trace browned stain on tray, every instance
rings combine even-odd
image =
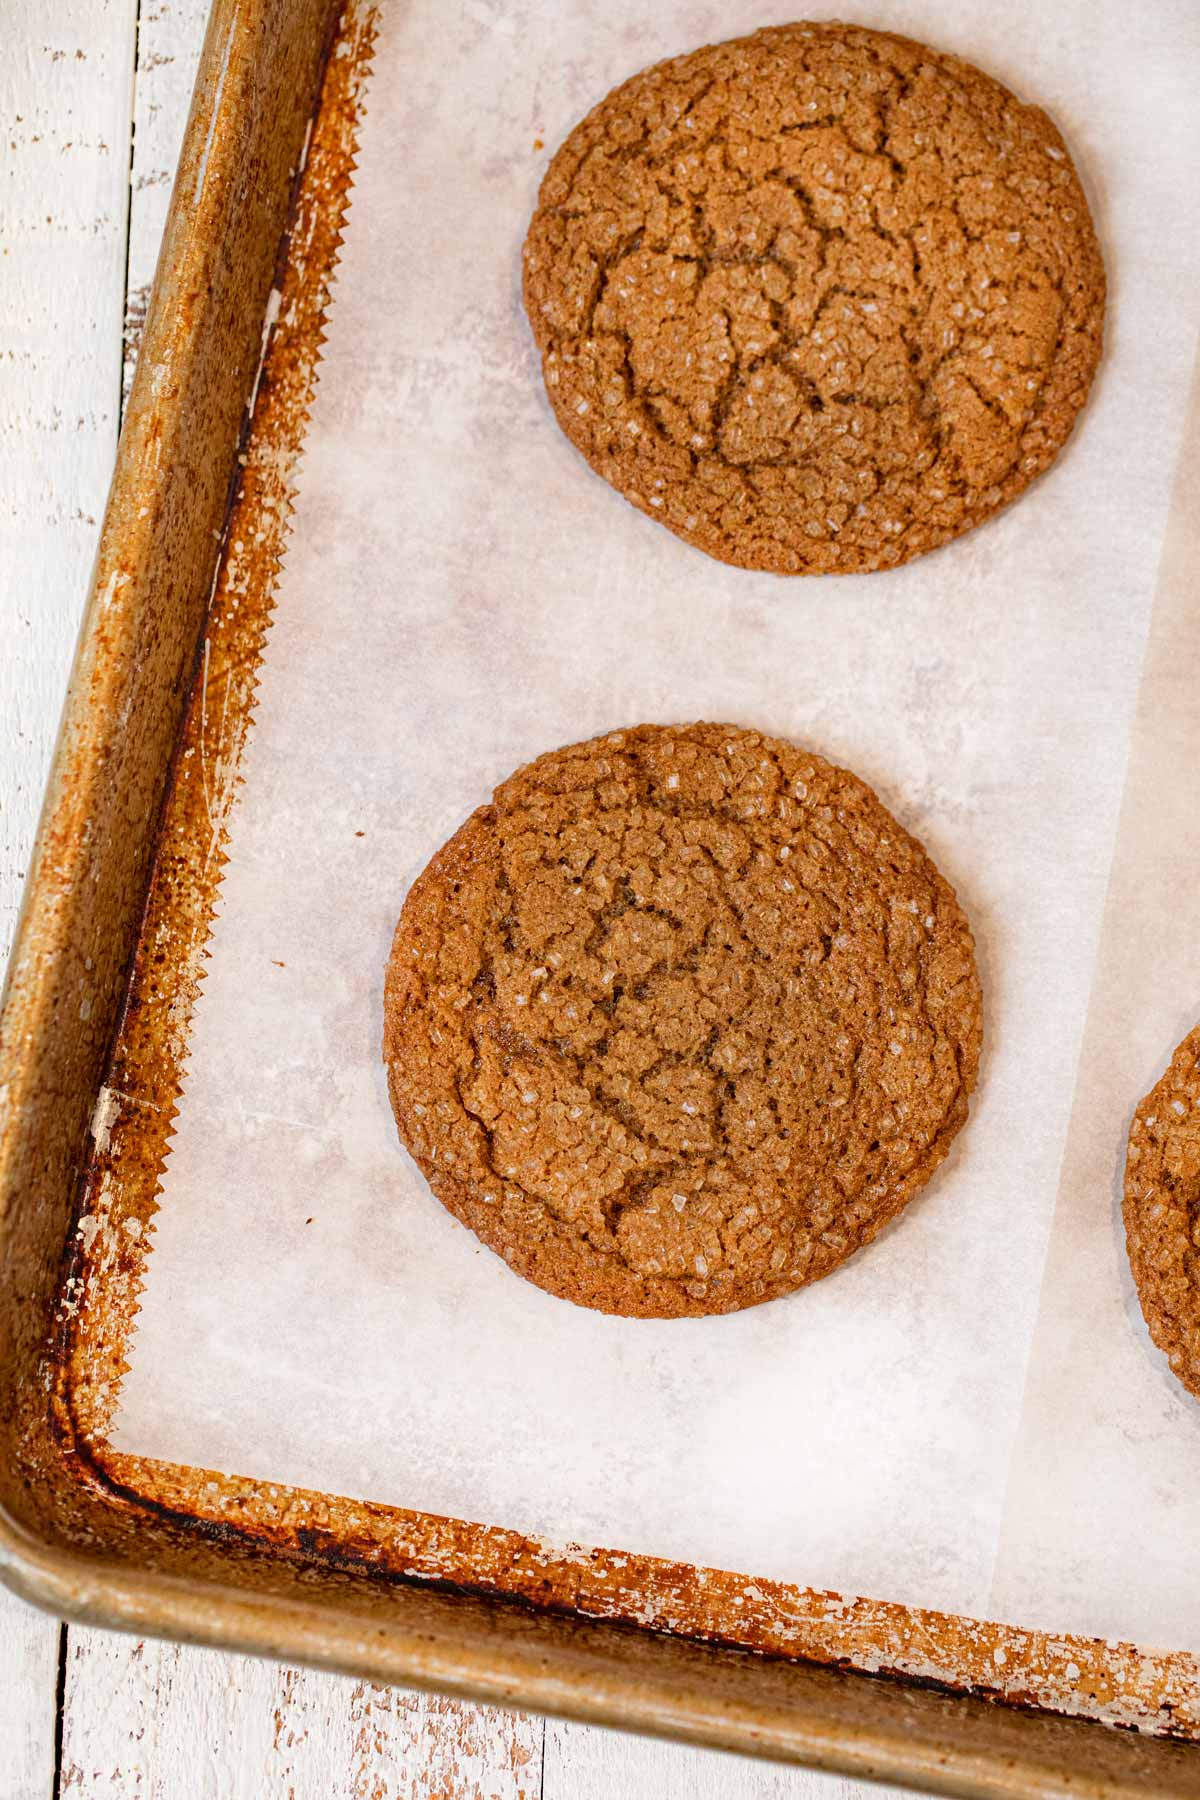
[[[513,1532],[133,1457],[113,1451],[106,1441],[126,1359],[226,853],[228,834],[289,523],[294,481],[317,375],[326,314],[352,183],[359,122],[377,23],[376,7],[356,0],[346,8],[331,54],[271,302],[266,349],[200,658],[174,772],[124,1018],[93,1124],[94,1151],[64,1287],[52,1396],[60,1428],[84,1477],[127,1506],[170,1516],[213,1539],[236,1538],[290,1558],[374,1573],[382,1580],[447,1584],[530,1606],[738,1647],[780,1658],[816,1661],[1181,1738],[1200,1740],[1200,1665],[1189,1655],[1143,1653],[1132,1646],[1017,1629],[607,1550],[550,1546]]]

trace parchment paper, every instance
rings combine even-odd
[[[790,581],[722,568],[640,516],[590,473],[552,423],[519,303],[519,247],[547,157],[575,120],[616,81],[662,55],[795,15],[779,0],[562,2],[398,0],[385,7],[349,222],[278,605],[115,1444],[132,1452],[525,1530],[926,1606],[1200,1651],[1200,1409],[1171,1380],[1142,1327],[1123,1257],[1116,1201],[1127,1116],[1200,1010],[1200,846],[1190,826],[1200,734],[1200,633],[1179,557],[1163,559],[1190,501],[1179,476],[1200,310],[1200,13],[1191,0],[1053,0],[997,9],[992,0],[880,0],[859,17],[967,55],[1055,114],[1088,184],[1113,284],[1107,356],[1092,404],[1060,464],[1009,513],[955,545],[886,576]],[[542,750],[626,723],[698,717],[742,722],[808,743],[867,778],[957,886],[979,938],[988,1042],[972,1119],[944,1170],[878,1243],[811,1291],[716,1321],[626,1322],[571,1308],[516,1278],[440,1208],[396,1142],[379,1055],[382,983],[390,935],[410,880],[497,780]]]

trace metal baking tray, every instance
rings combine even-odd
[[[28,1599],[74,1619],[203,1642],[962,1795],[1200,1795],[1200,1699],[1193,1660],[837,1596],[600,1550],[567,1556],[505,1531],[146,1461],[108,1449],[104,1435],[119,1380],[220,870],[223,832],[191,774],[195,749],[235,772],[245,743],[286,528],[289,482],[311,398],[378,13],[368,0],[215,0],[0,1026],[0,1574]],[[222,547],[236,540],[255,549],[227,565]],[[107,1175],[120,1155],[120,1192]]]

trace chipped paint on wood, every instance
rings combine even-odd
[[[245,1657],[80,1629],[71,1631],[66,1677],[61,1795],[83,1800],[186,1800],[212,1795],[224,1800],[441,1800],[541,1800],[543,1722],[450,1700],[381,1688],[344,1677],[282,1667]],[[554,1800],[575,1800],[576,1790],[560,1786]]]
[[[0,764],[4,770],[0,825],[0,957],[5,956],[20,900],[105,501],[117,436],[129,138],[129,102],[136,0],[46,0],[40,5],[5,7],[0,92],[4,144],[0,167],[0,569]]]
[[[350,1715],[354,1731],[352,1800],[429,1800],[434,1795],[456,1800],[541,1800],[544,1721],[452,1700],[358,1682],[350,1700]]]

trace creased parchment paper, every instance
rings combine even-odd
[[[497,1525],[926,1606],[1200,1651],[1200,1408],[1172,1383],[1142,1326],[1123,1259],[1116,1200],[1128,1113],[1200,1010],[1200,838],[1193,826],[1200,733],[1200,625],[1177,544],[1191,496],[1180,474],[1200,310],[1200,13],[1192,2],[879,1],[861,18],[968,56],[1052,112],[1074,150],[1094,207],[1112,279],[1108,350],[1093,402],[1060,464],[1013,509],[969,538],[890,575],[791,581],[720,567],[643,518],[590,473],[551,421],[519,302],[519,246],[548,154],[610,85],[659,56],[795,15],[775,0],[589,5],[396,0],[384,8],[349,225],[217,922],[114,1441],[118,1449]],[[971,1122],[931,1187],[874,1246],[813,1290],[710,1321],[626,1322],[571,1308],[517,1279],[438,1206],[396,1142],[379,1053],[384,960],[405,890],[433,851],[511,769],[545,749],[627,723],[699,717],[741,722],[809,744],[866,777],[956,884],[977,933],[987,1006],[985,1059]]]

